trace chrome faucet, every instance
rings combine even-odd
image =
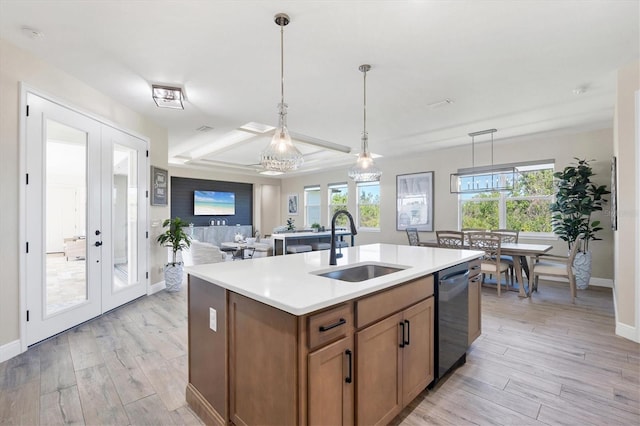
[[[337,265],[336,256],[336,238],[335,234],[336,220],[337,217],[342,214],[346,215],[350,222],[351,232],[352,235],[356,235],[357,231],[352,215],[348,211],[344,210],[339,210],[334,213],[331,222],[331,237],[330,260],[329,265]]]

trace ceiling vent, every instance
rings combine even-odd
[[[213,127],[207,126],[208,125],[203,125],[196,129],[196,131],[201,132],[207,132],[213,130]]]

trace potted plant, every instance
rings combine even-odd
[[[311,227],[313,230],[313,232],[319,232],[320,228],[320,224],[318,223],[313,223],[311,226]]]
[[[289,231],[295,231],[295,227],[294,220],[295,219],[289,218],[287,220],[286,230]]]
[[[611,192],[606,189],[606,185],[596,185],[590,180],[594,173],[588,161],[575,158],[577,162],[565,167],[562,171],[554,173],[557,189],[555,201],[549,206],[552,213],[552,226],[554,233],[567,242],[569,251],[574,244],[582,244],[581,250],[576,256],[574,263],[574,270],[576,277],[576,286],[580,289],[587,289],[591,274],[591,254],[589,247],[589,240],[602,240],[595,235],[602,229],[599,220],[590,221],[593,212],[603,210],[603,205],[608,201],[602,197]],[[576,241],[582,233],[582,241]]]
[[[183,272],[183,263],[177,261],[177,251],[190,247],[191,241],[191,237],[183,230],[190,225],[178,217],[171,219],[166,219],[161,226],[169,228],[157,237],[157,242],[163,246],[171,247],[172,251],[172,261],[166,264],[164,270],[165,283],[167,291],[178,291],[182,288]]]

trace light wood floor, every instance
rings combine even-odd
[[[540,290],[531,300],[518,298],[516,293],[508,292],[498,299],[494,289],[483,288],[483,334],[470,349],[466,363],[431,391],[424,392],[392,423],[405,425],[450,424],[571,425],[640,424],[640,345],[615,336],[611,291],[604,289],[581,290],[575,305],[570,304],[566,285],[541,281]],[[161,293],[141,299],[47,341],[0,365],[0,424],[41,425],[67,424],[149,424],[201,424],[185,403],[184,394],[187,378],[186,293],[185,289],[177,294]]]

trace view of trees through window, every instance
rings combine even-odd
[[[358,216],[356,220],[359,228],[379,229],[380,225],[380,189],[379,182],[368,182],[366,183],[358,183],[357,187],[358,191],[358,201],[357,199],[358,208],[357,212]]]
[[[321,192],[319,186],[315,187],[305,187],[304,192],[304,222],[307,227],[309,227],[314,223],[320,223],[321,210],[320,197]]]
[[[336,211],[341,210],[347,210],[348,204],[348,186],[345,182],[344,184],[333,184],[328,187],[328,198],[329,213],[328,220],[330,221]],[[336,220],[336,225],[338,226],[345,227],[349,225],[347,217],[344,215],[340,215]]]
[[[516,229],[522,232],[539,233],[548,233],[552,232],[549,206],[553,199],[553,164],[524,167],[517,174],[512,190],[499,192],[485,192],[460,195],[460,201],[462,228],[497,229]]]

